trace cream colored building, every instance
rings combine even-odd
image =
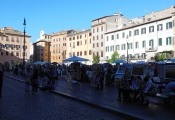
[[[51,62],[56,62],[60,64],[62,63],[62,60],[66,58],[67,50],[67,38],[66,38],[68,34],[69,34],[74,30],[68,30],[66,31],[61,31],[56,33],[52,33],[51,47],[50,51],[51,49]]]
[[[75,31],[74,33],[70,34],[67,35],[67,51],[66,58],[72,57],[73,55],[78,56],[80,57],[89,59],[89,61],[84,63],[88,64],[92,64],[93,59],[92,52],[92,41],[91,30],[89,29],[90,30]]]
[[[91,29],[92,35],[92,46],[93,56],[96,55],[100,56],[100,63],[102,63],[106,62],[105,55],[105,34],[106,32],[121,28],[124,26],[127,26],[128,22],[128,19],[126,18],[121,14],[115,14],[111,16],[106,16],[93,20],[92,21],[92,25]]]
[[[0,60],[3,64],[5,60],[6,61],[11,61],[18,62],[22,64],[23,62],[23,58],[24,52],[23,48],[24,44],[24,33],[20,31],[14,29],[10,27],[2,27],[4,28],[0,28]],[[29,61],[30,51],[30,37],[32,36],[26,35],[25,36],[25,54],[24,58],[26,63],[30,62]]]

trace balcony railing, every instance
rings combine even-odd
[[[145,50],[145,52],[154,52],[158,50],[158,47],[154,47],[150,46],[151,47],[146,47]]]

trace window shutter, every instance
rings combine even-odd
[[[171,37],[169,37],[169,44],[171,45],[172,44]]]
[[[168,38],[166,38],[166,45],[168,45]]]

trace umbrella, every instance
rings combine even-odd
[[[75,62],[80,61],[90,61],[87,59],[75,56],[62,60],[65,61],[71,61]]]
[[[136,62],[136,64],[148,64],[148,62],[143,61],[140,61]]]
[[[117,60],[112,63],[128,63],[124,60]]]
[[[45,64],[45,62],[39,61],[35,62],[32,64],[38,65]]]
[[[52,64],[59,64],[56,62],[52,62]]]

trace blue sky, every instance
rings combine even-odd
[[[111,15],[115,13],[121,13],[128,18],[141,17],[146,14],[148,14],[154,11],[159,11],[163,9],[168,8],[172,5],[175,5],[175,0],[131,0],[133,1],[127,0],[121,0],[123,1],[117,0],[0,0],[0,12],[1,10],[0,19],[0,27],[12,27],[17,30],[23,31],[23,24],[24,16],[26,19],[26,30],[27,34],[32,36],[30,41],[35,42],[39,37],[40,30],[44,30],[46,34],[50,34],[53,32],[58,32],[62,30],[66,30],[71,28],[74,29],[89,29],[91,26],[91,21],[98,18],[108,15]]]

